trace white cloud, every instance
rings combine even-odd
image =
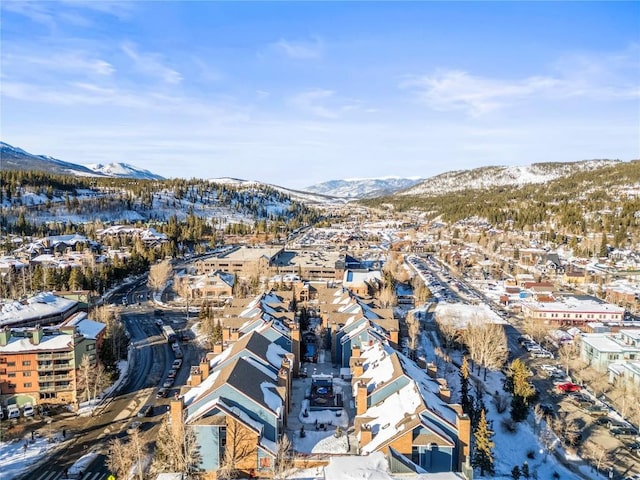
[[[329,119],[337,118],[339,113],[337,110],[328,107],[323,103],[334,96],[334,92],[330,90],[318,89],[314,89],[297,94],[290,99],[290,103],[299,109],[305,112],[310,113],[316,116]]]
[[[158,78],[167,83],[174,84],[179,84],[182,80],[182,75],[177,71],[163,64],[159,55],[155,54],[143,53],[138,52],[135,46],[131,43],[127,42],[121,46],[123,52],[134,62],[137,69],[143,73]]]
[[[324,52],[324,44],[319,38],[315,37],[310,41],[296,41],[281,39],[271,45],[272,47],[289,57],[293,59],[317,59],[323,56]]]
[[[33,65],[47,71],[58,73],[84,73],[93,74],[101,76],[110,76],[116,71],[112,64],[104,60],[97,58],[93,58],[85,52],[81,51],[63,51],[61,52],[51,53],[45,56],[35,52],[22,52],[14,54],[8,53],[3,56],[4,65],[23,66]]]
[[[552,74],[513,79],[493,78],[474,75],[466,71],[453,69],[440,69],[431,74],[407,77],[400,83],[400,87],[414,92],[420,100],[435,110],[443,111],[454,110],[462,110],[474,117],[527,100],[559,100],[577,97],[595,100],[631,99],[640,97],[640,62],[638,61],[640,49],[636,44],[622,52],[598,55],[577,54],[565,55],[553,65]]]
[[[512,101],[549,91],[559,86],[559,80],[548,77],[531,77],[516,81],[511,81],[474,76],[464,71],[456,70],[441,70],[431,75],[410,78],[401,83],[401,87],[415,91],[419,98],[435,110],[464,110],[475,116],[483,114],[499,108]]]

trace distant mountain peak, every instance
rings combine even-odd
[[[408,189],[398,192],[398,195],[438,195],[443,193],[466,190],[472,190],[508,186],[516,187],[531,184],[541,184],[582,171],[590,171],[619,163],[619,160],[583,160],[585,161],[536,163],[530,165],[516,166],[489,166],[466,170],[459,170],[447,172],[424,180]]]
[[[145,169],[140,169],[129,164],[118,162],[112,162],[114,163],[104,164],[100,163],[87,165],[88,168],[95,172],[106,176],[113,177],[137,178],[139,179],[162,180],[162,176],[153,173]]]
[[[42,171],[53,174],[84,176],[102,176],[160,180],[164,178],[147,170],[137,168],[131,165],[124,163],[96,164],[91,166],[87,166],[64,161],[49,156],[32,154],[20,148],[8,144],[0,141],[0,170],[33,170]]]
[[[306,191],[326,195],[347,199],[352,199],[369,198],[391,194],[410,187],[423,180],[419,177],[408,177],[386,176],[388,177],[333,180],[310,186],[305,188]]]

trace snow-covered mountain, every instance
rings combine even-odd
[[[523,166],[494,166],[484,167],[468,170],[461,170],[444,173],[424,180],[412,187],[397,193],[400,195],[436,195],[454,191],[460,191],[470,189],[482,189],[503,186],[520,186],[528,184],[541,184],[582,171],[594,171],[604,167],[619,163],[619,160],[586,160],[575,162],[561,162],[539,163]]]
[[[88,176],[120,177],[144,179],[162,179],[163,177],[152,173],[147,170],[139,169],[130,165],[122,163],[113,163],[106,165],[99,164],[86,166],[60,160],[48,156],[31,154],[22,149],[0,141],[0,170],[31,170],[42,171],[53,174]]]
[[[374,178],[333,180],[310,186],[304,189],[311,192],[337,197],[349,199],[368,198],[376,197],[390,194],[411,187],[423,180],[417,177],[411,178],[389,177],[383,178]]]
[[[344,199],[339,198],[326,194],[291,189],[272,184],[227,177],[221,177],[219,178],[211,178],[207,180],[213,183],[230,185],[236,187],[242,187],[247,188],[254,187],[258,187],[263,185],[274,189],[291,197],[292,200],[307,204],[311,204],[344,203]]]
[[[96,175],[91,170],[84,166],[62,161],[49,156],[35,155],[3,142],[0,142],[0,170],[32,170],[43,171],[54,174],[89,176]]]
[[[110,177],[119,177],[143,179],[156,180],[160,180],[165,179],[161,176],[153,173],[148,170],[137,168],[129,164],[123,163],[114,163],[107,164],[91,164],[86,166],[93,171],[102,175]]]

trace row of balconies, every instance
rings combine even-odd
[[[46,382],[54,382],[69,381],[74,380],[74,376],[69,374],[62,374],[58,375],[48,375],[44,376],[40,375],[38,378],[39,383]]]
[[[69,351],[70,352],[57,352],[37,353],[37,360],[41,361],[44,360],[49,360],[64,359],[69,360],[73,359],[73,352]]]
[[[73,385],[72,383],[69,383],[65,384],[57,384],[53,385],[49,384],[43,385],[39,385],[39,387],[38,391],[41,392],[49,392],[68,391],[73,389]]]
[[[73,367],[70,361],[65,362],[39,362],[37,367],[37,371],[40,372],[65,370],[69,370]]]

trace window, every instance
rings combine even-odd
[[[9,372],[8,375],[9,379],[10,378],[16,377],[16,372]]]
[[[9,367],[14,367],[16,366],[16,362],[14,361],[12,362],[8,362],[7,365]]]
[[[23,362],[22,360],[22,366],[30,366],[31,364],[32,363],[28,360],[24,360]]]
[[[260,459],[259,466],[261,469],[266,468],[270,468],[271,466],[271,458],[269,457],[261,457]]]
[[[24,371],[23,374],[24,377],[28,377],[31,376],[31,372],[29,371]]]
[[[28,382],[26,383],[24,383],[24,388],[30,388],[32,387],[32,383]]]
[[[89,351],[93,351],[95,348],[95,344],[89,344],[86,346],[86,350]]]

